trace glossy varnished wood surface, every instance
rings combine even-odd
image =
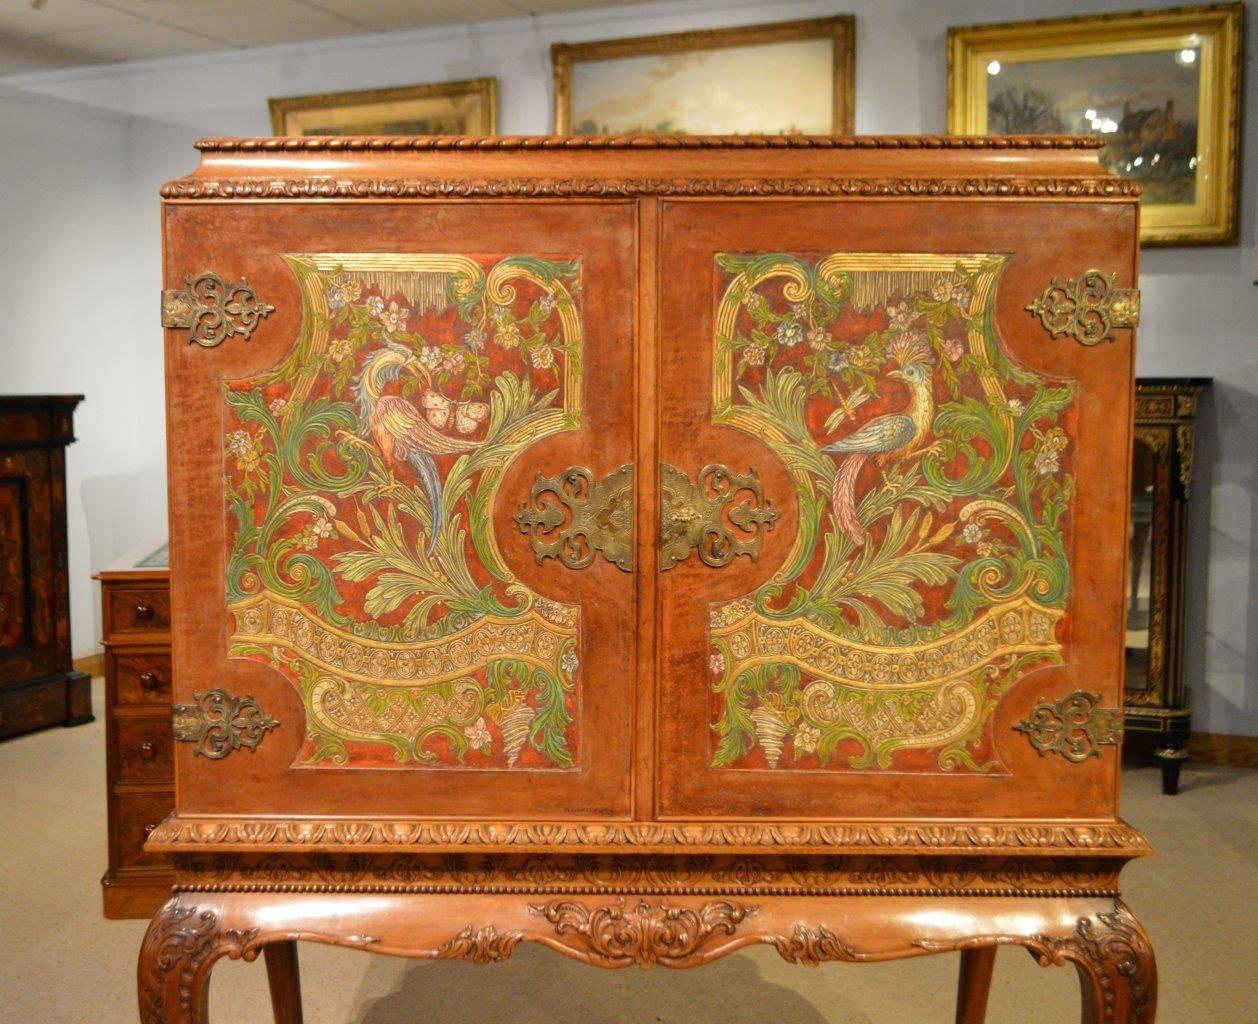
[[[599,967],[698,966],[752,944],[769,944],[790,962],[872,961],[940,952],[963,952],[957,1020],[980,1021],[996,947],[1020,944],[1046,964],[1075,964],[1083,983],[1083,1020],[1151,1024],[1156,1004],[1156,969],[1146,935],[1117,897],[1119,869],[1148,845],[1117,818],[1117,748],[1078,764],[1036,754],[1011,727],[1039,697],[1085,688],[1116,705],[1121,673],[1122,574],[1114,566],[1126,529],[1132,332],[1092,348],[1051,336],[1024,309],[1050,282],[1097,266],[1135,284],[1136,188],[1100,173],[1093,146],[1071,140],[567,139],[466,140],[212,140],[202,145],[202,166],[165,189],[165,287],[207,270],[248,284],[275,309],[250,337],[203,349],[178,330],[167,332],[175,700],[214,685],[257,698],[280,723],[257,747],[213,761],[176,749],[177,814],[154,830],[148,851],[178,857],[178,893],[153,919],[138,966],[141,1019],[148,1024],[206,1021],[208,976],[217,958],[267,956],[277,1020],[300,1019],[294,946],[299,939],[422,958],[499,962],[530,941]],[[994,301],[1001,339],[1021,365],[1078,381],[1079,493],[1073,526],[1074,606],[1064,664],[1031,673],[1000,703],[994,729],[1008,776],[712,770],[704,608],[712,599],[748,593],[781,563],[800,519],[787,472],[760,439],[711,425],[713,253],[723,251],[1003,253],[1009,258]],[[583,426],[530,448],[504,477],[492,525],[510,571],[540,595],[582,604],[591,625],[583,640],[582,757],[577,771],[333,770],[292,767],[303,733],[302,705],[291,683],[258,663],[226,657],[221,384],[274,365],[298,335],[302,306],[284,252],[441,252],[581,255],[586,356]],[[757,561],[659,570],[660,462],[689,473],[722,460],[738,472],[752,464],[782,514]],[[635,464],[634,572],[598,560],[582,571],[536,561],[510,516],[536,476],[583,464],[598,478],[628,461]]]

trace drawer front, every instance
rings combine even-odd
[[[106,641],[118,636],[148,633],[165,633],[169,631],[169,590],[157,587],[129,587],[109,590],[107,601],[108,613],[106,625]]]
[[[119,717],[114,720],[116,739],[116,778],[118,782],[173,783],[173,774],[171,721],[168,715],[153,718]]]
[[[116,682],[116,701],[121,704],[169,704],[171,700],[171,658],[169,652],[147,652],[135,651],[112,655]]]
[[[114,795],[114,826],[111,830],[114,867],[119,868],[148,868],[168,866],[170,860],[166,856],[145,853],[143,846],[150,832],[174,809],[174,792]]]

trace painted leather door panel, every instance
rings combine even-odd
[[[630,203],[455,204],[242,206],[227,237],[212,205],[167,207],[167,287],[208,269],[249,284],[273,309],[252,333],[205,348],[172,331],[167,340],[169,393],[182,412],[171,424],[172,549],[183,557],[174,603],[178,702],[215,687],[253,697],[278,724],[254,750],[206,764],[184,743],[175,756],[184,813],[355,814],[530,818],[628,814],[634,634],[614,627],[634,617],[632,576],[601,558],[580,570],[538,559],[514,518],[537,478],[580,465],[599,478],[632,461],[634,208]]]
[[[1121,613],[1123,553],[1088,548],[1079,537],[1120,535],[1126,506],[1125,469],[1111,454],[1127,450],[1133,337],[1128,329],[1094,347],[1051,336],[1025,308],[1051,284],[1097,267],[1132,287],[1131,210],[1097,203],[1040,207],[923,200],[919,202],[668,203],[663,212],[660,323],[660,459],[693,477],[707,464],[756,475],[761,491],[730,494],[723,516],[754,531],[767,522],[757,559],[739,555],[717,569],[693,557],[660,574],[659,811],[663,817],[745,816],[812,817],[1102,815],[1112,804],[1117,768],[1114,747],[1088,749],[1080,763],[1037,752],[1018,728],[1039,701],[1086,690],[1106,709],[1120,706],[1121,639],[1102,627]],[[1075,785],[1058,785],[1061,771],[1076,773]]]

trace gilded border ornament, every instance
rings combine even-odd
[[[236,697],[221,688],[194,693],[194,704],[177,704],[172,707],[172,731],[176,741],[196,744],[195,753],[217,761],[240,748],[255,750],[267,732],[278,726],[279,722],[267,714],[252,696]]]
[[[245,278],[237,282],[228,282],[214,272],[207,271],[186,279],[187,289],[168,289],[162,293],[162,327],[170,329],[189,329],[189,342],[211,349],[237,334],[248,340],[260,321],[274,311],[274,306],[260,300]]]
[[[780,514],[772,501],[765,499],[762,486],[755,469],[741,475],[720,464],[704,466],[693,483],[685,473],[668,464],[661,464],[661,545],[660,570],[664,571],[687,559],[693,550],[705,565],[716,568],[728,565],[736,556],[744,555],[757,562],[765,531],[772,529]]]
[[[596,483],[591,470],[574,465],[553,478],[537,474],[528,502],[521,504],[514,518],[522,533],[527,534],[538,565],[548,558],[556,558],[567,568],[577,570],[587,568],[599,553],[623,571],[632,571],[633,514],[633,466],[625,465]]]
[[[1090,268],[1078,277],[1069,279],[1064,283],[1055,277],[1044,293],[1024,308],[1037,317],[1054,338],[1068,334],[1081,344],[1091,347],[1105,340],[1113,341],[1113,328],[1135,329],[1139,320],[1140,294],[1138,289],[1115,288],[1116,275]]]
[[[1092,757],[1100,757],[1099,746],[1120,744],[1123,728],[1123,712],[1121,708],[1100,707],[1100,695],[1077,691],[1055,702],[1041,697],[1028,717],[1012,727],[1018,732],[1025,734],[1031,744],[1041,756],[1051,753],[1059,754],[1072,763],[1081,763]]]

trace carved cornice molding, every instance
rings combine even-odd
[[[604,967],[648,966],[691,967],[721,956],[721,939],[733,936],[742,922],[759,911],[757,907],[723,901],[709,902],[698,908],[672,906],[666,902],[627,902],[622,899],[615,903],[592,907],[575,900],[557,900],[529,906],[530,912],[544,918],[554,927],[556,937],[551,944],[562,945],[583,959]]]
[[[1075,199],[1109,199],[1139,197],[1142,188],[1135,182],[1109,177],[817,178],[608,179],[604,178],[537,179],[529,178],[473,179],[334,178],[322,177],[285,178],[243,177],[220,179],[179,179],[162,186],[161,197],[172,200],[229,199],[406,199],[496,197],[554,197],[634,198],[644,196],[710,196],[865,197],[906,196],[957,198],[1025,197]]]
[[[434,894],[600,894],[730,896],[828,896],[851,895],[904,896],[1113,896],[1117,893],[1119,865],[1111,858],[883,856],[778,856],[762,854],[738,857],[650,855],[538,855],[427,856],[408,854],[377,856],[290,853],[286,854],[225,854],[176,857],[179,891]]]
[[[1088,136],[890,136],[870,135],[848,136],[755,136],[599,135],[537,135],[533,136],[496,136],[210,137],[199,139],[195,145],[199,151],[216,153],[287,152],[404,152],[457,150],[490,151],[541,150],[588,151],[615,150],[726,150],[801,149],[847,150],[891,149],[904,150],[1097,150],[1105,141]]]
[[[147,848],[158,852],[191,853],[197,850],[235,849],[328,852],[351,850],[381,851],[423,848],[482,848],[519,850],[569,848],[585,852],[704,848],[700,852],[866,852],[921,851],[992,854],[1011,853],[1142,855],[1150,850],[1144,836],[1122,821],[1087,824],[1050,824],[991,822],[882,822],[830,824],[700,823],[650,824],[429,822],[404,820],[225,818],[172,816],[151,832]]]

